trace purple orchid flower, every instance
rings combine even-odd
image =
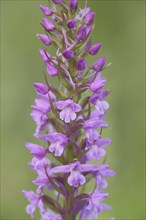
[[[53,153],[54,153],[55,156],[61,156],[67,143],[67,137],[64,135],[60,133],[55,132],[53,133],[52,133],[42,136],[42,139],[46,141],[49,141],[51,143],[49,147],[49,151]]]
[[[95,192],[90,194],[88,201],[88,205],[82,210],[80,217],[81,220],[86,219],[93,219],[98,217],[98,213],[99,215],[104,209],[107,210],[111,209],[111,207],[107,206],[103,206],[105,205],[100,202],[103,201],[108,195],[107,193],[103,193],[99,191],[95,191]]]
[[[47,167],[45,168],[50,169],[50,165],[51,163],[49,159],[45,157],[42,159],[41,160],[34,157],[31,162],[28,163],[30,164],[28,164],[30,168],[34,170],[34,171],[38,173],[39,172],[44,172],[44,167]]]
[[[69,123],[74,120],[75,120],[76,116],[77,116],[76,113],[81,111],[81,106],[78,104],[74,102],[72,101],[74,100],[69,99],[68,100],[62,101],[60,101],[56,102],[56,107],[60,110],[62,110],[59,115],[60,115],[60,118],[67,123]]]
[[[90,90],[94,92],[96,92],[102,89],[104,86],[107,79],[105,78],[101,78],[101,72],[99,72],[93,82],[91,82],[90,86]]]
[[[36,130],[34,136],[37,137],[39,137],[41,131],[45,129],[47,124],[48,124],[48,117],[38,110],[34,109],[33,109],[31,113],[31,116],[36,123],[36,127],[37,125]]]
[[[91,103],[95,105],[96,101],[98,100],[103,101],[109,93],[109,91],[107,90],[99,90],[98,93],[93,93],[93,95],[91,95],[90,100]]]
[[[91,119],[87,120],[83,123],[83,127],[86,132],[87,139],[90,144],[92,144],[96,141],[98,140],[99,136],[99,134],[96,129],[99,128],[103,127],[107,127],[107,123],[101,120],[97,117],[93,118],[89,118]]]
[[[106,109],[107,110],[109,108],[109,104],[105,101],[98,100],[95,102],[95,106],[97,111],[99,115],[104,115]]]
[[[58,75],[58,71],[57,68],[56,68],[51,64],[48,62],[46,62],[46,65],[47,71],[50,76],[54,76]]]
[[[81,174],[85,172],[93,172],[97,171],[97,167],[96,165],[86,164],[80,164],[77,160],[77,162],[72,163],[68,165],[61,166],[57,166],[53,168],[52,168],[50,172],[55,173],[70,173],[70,176],[68,178],[68,184],[71,186],[78,187],[79,184],[83,185],[86,181],[85,176]]]
[[[33,192],[34,191],[29,191],[23,190],[22,192],[25,197],[27,198],[30,203],[26,208],[26,212],[30,215],[31,215],[32,218],[34,218],[34,214],[35,210],[37,207],[40,200],[40,196]]]
[[[46,174],[46,172],[44,168],[42,170],[38,169],[36,169],[36,171],[38,175],[38,176],[35,180],[31,181],[34,182],[32,183],[38,186],[37,190],[36,191],[38,194],[43,193],[44,188],[45,186],[48,190],[52,190],[52,186]],[[50,168],[49,170],[47,166],[47,170],[48,174],[49,172]]]
[[[109,165],[108,164],[105,164],[98,166],[98,169],[96,173],[96,176],[100,175],[104,178],[111,177],[115,176],[117,174],[115,172],[109,169]]]
[[[92,144],[91,145],[89,141],[89,147],[86,148],[90,150],[87,152],[86,157],[85,155],[86,161],[94,160],[92,159],[98,160],[101,158],[99,157],[104,157],[106,155],[106,151],[104,150],[104,146],[105,147],[111,143],[111,140],[109,139],[104,139],[100,138],[100,135],[99,137],[96,141],[95,139],[95,142]]]
[[[32,106],[32,109],[35,110],[39,111],[44,114],[45,114],[51,110],[49,100],[48,100],[44,98],[38,98],[40,99],[35,99],[35,104],[37,105]]]
[[[44,147],[31,143],[27,143],[29,142],[25,143],[25,145],[31,152],[32,156],[36,157],[36,158],[40,159],[44,158],[46,154],[48,151],[49,150],[44,148]]]

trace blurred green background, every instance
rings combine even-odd
[[[107,201],[114,209],[106,213],[98,219],[108,219],[113,216],[118,220],[129,219],[135,220],[145,219],[144,188],[145,184],[144,175],[145,171],[144,136],[144,88],[145,84],[144,80],[145,44],[145,34],[144,30],[145,26],[145,1],[107,1],[89,0],[89,6],[96,12],[95,29],[93,37],[93,43],[100,41],[104,44],[97,57],[88,57],[88,63],[90,64],[99,56],[106,55],[109,62],[112,62],[112,66],[104,71],[104,76],[108,76],[108,82],[106,87],[112,91],[108,99],[110,105],[110,109],[106,118],[110,125],[109,129],[105,132],[106,136],[112,138],[113,142],[108,151],[108,163],[110,163],[112,169],[116,170],[117,176],[109,180],[109,188],[110,196]],[[29,217],[25,212],[26,201],[21,194],[22,189],[30,190],[34,188],[31,182],[35,176],[31,170],[27,167],[27,163],[30,161],[31,157],[23,144],[26,141],[34,141],[33,134],[35,127],[34,123],[29,115],[35,94],[32,84],[35,81],[43,81],[43,72],[45,69],[44,65],[39,55],[38,50],[42,45],[35,35],[43,30],[39,24],[42,17],[39,7],[42,1],[34,1],[28,0],[22,1],[8,0],[1,1],[1,47],[2,51],[1,62],[2,115],[1,120],[2,127],[1,160],[1,219],[29,219]]]

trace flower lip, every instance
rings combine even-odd
[[[61,133],[54,132],[52,133],[41,136],[41,139],[45,140],[43,141],[48,141],[50,142],[49,151],[53,153],[54,153],[54,155],[58,157],[59,156],[61,156],[64,150],[64,149],[66,146],[68,139],[66,136]]]
[[[59,110],[63,110],[59,113],[61,119],[64,121],[66,122],[64,123],[69,123],[74,120],[75,120],[76,116],[76,113],[81,111],[82,109],[80,105],[74,102],[72,101],[74,100],[68,99],[66,100],[56,102],[56,106]]]
[[[97,165],[87,164],[81,164],[79,163],[81,162],[78,161],[74,162],[70,164],[61,166],[57,166],[51,169],[50,172],[51,173],[70,173],[69,177],[68,178],[68,184],[71,186],[77,187],[80,185],[78,184],[83,185],[86,181],[86,180],[83,174],[81,173],[88,172],[93,172],[97,171],[98,168]]]

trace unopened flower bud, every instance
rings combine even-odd
[[[45,16],[50,16],[52,13],[51,9],[45,6],[41,5],[40,4],[40,9],[41,9]]]
[[[62,0],[52,0],[54,4],[58,4],[62,3]]]
[[[43,18],[42,21],[42,23],[44,27],[47,31],[54,31],[56,28],[54,24],[49,20],[47,18]]]
[[[63,56],[67,59],[73,58],[74,56],[74,52],[72,50],[68,50],[68,49],[64,51],[63,52]]]
[[[91,32],[93,29],[93,27],[89,26],[86,28],[86,36],[88,36]]]
[[[58,75],[58,70],[52,65],[48,62],[46,62],[46,65],[47,71],[50,76],[54,76]]]
[[[56,22],[58,22],[58,18],[54,13],[52,16],[52,19]]]
[[[67,27],[70,29],[72,29],[76,27],[76,21],[71,19],[67,21]]]
[[[90,40],[86,43],[85,50],[88,51],[90,49],[91,45],[91,41]]]
[[[76,0],[70,0],[69,3],[70,8],[73,12],[74,11],[76,10],[78,5],[78,1]]]
[[[91,25],[94,19],[95,15],[95,13],[93,12],[89,12],[91,13],[88,13],[85,17],[84,21],[87,26]]]
[[[94,45],[90,48],[89,53],[89,54],[94,55],[96,55],[101,47],[102,45],[102,43],[98,43]]]
[[[76,36],[77,40],[81,41],[85,39],[86,37],[86,29],[87,28],[83,27],[79,29]]]
[[[51,57],[51,56],[48,52],[41,49],[39,49],[40,54],[44,62],[49,61]]]
[[[48,86],[47,86],[42,83],[37,82],[32,84],[34,85],[34,86],[38,93],[40,93],[44,95],[48,93],[49,89]]]
[[[92,67],[95,71],[100,72],[102,69],[106,61],[106,57],[102,57],[100,58],[94,63]]]
[[[85,69],[87,64],[86,63],[85,59],[84,58],[80,58],[77,62],[76,66],[78,70],[82,71],[83,70]]]
[[[51,45],[51,41],[49,37],[47,35],[41,34],[37,34],[37,36],[44,44],[48,46]]]

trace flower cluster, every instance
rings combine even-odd
[[[100,57],[93,65],[89,67],[86,60],[87,55],[93,56],[99,53],[102,44],[99,42],[92,46],[91,39],[94,26],[93,22],[95,15],[87,5],[84,9],[79,9],[77,0],[51,0],[48,6],[41,5],[40,8],[44,15],[41,24],[43,26],[45,34],[37,34],[37,37],[41,40],[45,47],[39,51],[46,68],[46,72],[44,75],[45,83],[35,82],[34,86],[38,96],[35,100],[35,104],[32,107],[31,115],[36,124],[36,129],[34,136],[41,140],[43,146],[28,142],[24,144],[30,151],[33,157],[29,165],[36,173],[37,177],[33,182],[37,187],[36,192],[23,190],[23,193],[30,203],[25,210],[33,219],[36,208],[39,208],[40,213],[42,220],[75,220],[78,215],[81,220],[98,218],[98,215],[105,210],[111,209],[111,207],[103,203],[109,194],[102,190],[108,186],[105,178],[114,176],[115,172],[109,169],[109,165],[105,163],[106,152],[104,148],[111,143],[111,139],[102,137],[102,130],[108,127],[108,123],[103,120],[109,105],[105,100],[110,91],[104,89],[106,78],[102,78],[102,71],[107,67],[106,62],[106,57]],[[94,186],[90,188],[90,192],[82,192],[86,185],[90,184],[90,181],[94,181]],[[58,85],[54,86],[50,84],[50,78],[54,77],[58,81]],[[48,47],[54,47],[56,51],[53,55],[49,54]]]

